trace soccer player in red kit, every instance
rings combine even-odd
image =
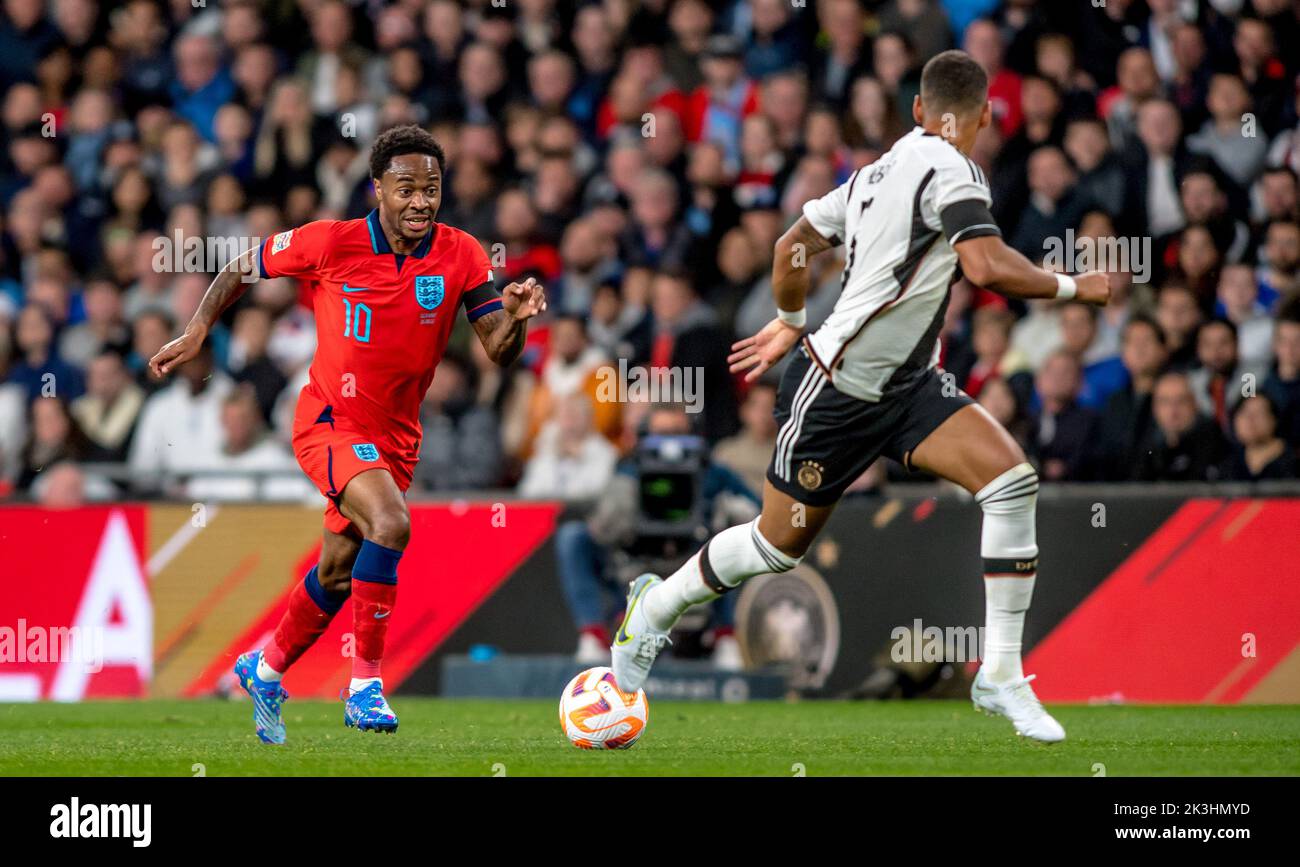
[[[321,559],[294,590],[272,640],[262,650],[242,655],[234,666],[241,685],[252,696],[257,735],[266,743],[284,743],[282,675],[319,637],[351,596],[356,647],[344,723],[366,731],[396,731],[398,720],[384,697],[380,669],[386,632],[395,603],[398,565],[411,533],[404,493],[410,484],[422,441],[418,411],[461,307],[491,359],[504,366],[519,358],[529,320],[547,308],[542,287],[531,279],[495,290],[487,254],[470,235],[434,221],[440,205],[445,158],[433,136],[417,126],[402,126],[381,133],[371,150],[370,171],[379,207],[362,220],[320,220],[276,235],[232,261],[219,273],[181,336],[165,345],[149,363],[157,375],[165,375],[196,356],[219,316],[255,278],[293,277],[313,281],[318,344],[308,382],[300,394],[293,426],[293,447],[300,466],[327,498]]]

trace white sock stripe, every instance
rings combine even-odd
[[[980,506],[985,506],[997,503],[1009,502],[1014,500],[1036,496],[1039,490],[1038,486],[1036,485],[1026,488],[999,496],[979,501]]]
[[[990,482],[975,495],[976,501],[981,503],[991,497],[1012,489],[1014,486],[1030,482],[1037,483],[1038,479],[1036,471],[1028,462],[1023,462],[1006,471]]]
[[[788,571],[798,564],[801,558],[793,558],[783,552],[764,537],[758,527],[758,518],[751,522],[752,535],[756,544],[765,558],[774,562]]]
[[[792,399],[790,416],[779,431],[775,450],[776,459],[774,463],[778,477],[785,479],[786,477],[782,469],[782,461],[781,457],[784,453],[786,442],[795,425],[797,412],[801,399],[817,371],[816,364],[810,364]]]
[[[1040,482],[1036,475],[1021,478],[1011,482],[995,490],[982,493],[977,499],[978,502],[985,502],[992,498],[1002,496],[1010,493],[1014,493],[1026,488],[1037,487]]]
[[[759,555],[769,567],[773,571],[780,571],[779,562],[775,561],[765,549],[758,537],[756,532],[751,527],[751,539]]]
[[[1001,487],[996,490],[983,493],[976,499],[980,502],[984,502],[992,498],[1019,491],[1029,487],[1037,487],[1039,483],[1037,476],[1027,476],[1011,482]]]
[[[781,573],[791,570],[795,564],[770,546],[762,537],[755,526],[751,525],[751,537],[754,545],[760,556],[774,573]]]

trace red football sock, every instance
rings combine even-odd
[[[290,595],[288,606],[275,631],[273,640],[263,648],[264,659],[271,668],[283,674],[324,632],[346,598],[345,594],[326,593],[320,586],[317,576],[317,571],[314,566],[303,582],[295,586]]]
[[[355,650],[352,665],[352,678],[380,678],[380,663],[383,656],[385,639],[396,597],[397,585],[392,584],[358,580],[353,580],[353,603]]]

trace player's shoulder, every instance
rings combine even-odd
[[[934,133],[922,132],[916,137],[915,146],[917,152],[942,181],[968,181],[987,186],[988,182],[983,171],[974,160],[964,154],[955,145]]]
[[[451,254],[468,260],[475,263],[481,258],[487,258],[480,241],[473,235],[459,228],[447,224],[439,223],[438,228],[438,245]]]
[[[959,149],[940,135],[917,127],[909,137],[911,146],[917,157],[933,167],[965,166],[966,159]]]
[[[457,247],[472,245],[476,247],[481,247],[479,241],[471,234],[461,229],[446,223],[439,223],[437,231],[444,242]]]
[[[453,246],[460,246],[469,241],[474,241],[473,236],[463,230],[456,227],[450,224],[438,222],[436,230],[439,242]]]
[[[357,228],[364,221],[360,220],[343,220],[323,219],[309,222],[278,233],[272,237],[272,251],[276,252],[297,244],[327,245],[344,237],[348,230]]]

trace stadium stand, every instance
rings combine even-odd
[[[943,367],[1015,434],[1049,482],[1295,478],[1300,437],[1300,103],[1297,11],[1287,0],[1110,0],[1104,4],[982,0],[743,0],[342,2],[5,1],[0,26],[0,483],[2,496],[54,504],[150,497],[261,499],[309,497],[284,438],[315,342],[310,287],[279,279],[255,284],[212,336],[210,371],[162,383],[144,362],[189,319],[214,271],[255,240],[317,218],[360,218],[374,206],[365,161],[375,135],[396,123],[421,123],[442,141],[450,161],[440,220],[472,233],[490,253],[501,283],[534,275],[547,285],[553,315],[533,329],[523,364],[500,372],[461,327],[452,381],[436,381],[426,404],[426,461],[417,492],[528,487],[552,493],[583,487],[561,480],[555,441],[575,429],[590,442],[574,473],[628,448],[637,408],[600,406],[590,375],[603,364],[704,369],[704,434],[732,454],[762,453],[774,432],[725,368],[726,346],[772,317],[769,272],[774,241],[808,200],[826,193],[908,131],[921,63],[943,48],[964,47],[989,72],[995,120],[977,147],[1004,237],[1035,260],[1121,252],[1113,304],[1096,313],[1077,304],[1011,302],[964,282],[956,284],[943,333]],[[808,307],[813,326],[838,297],[839,263],[820,270]],[[861,486],[888,484],[879,470]]]

